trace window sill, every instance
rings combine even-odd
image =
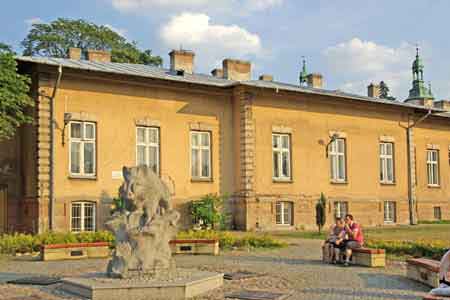
[[[208,183],[212,183],[213,182],[212,178],[191,178],[191,182],[195,183],[196,182]]]
[[[384,225],[396,225],[396,222],[394,221],[384,221]]]
[[[432,185],[428,184],[427,186],[428,188],[432,188],[436,189],[437,188],[438,189],[442,187],[439,185]]]
[[[83,180],[97,180],[97,177],[95,176],[90,176],[74,175],[69,175],[68,177],[69,179],[73,179],[78,180],[78,179]]]
[[[275,183],[293,183],[293,180],[291,178],[283,179],[276,178],[272,178],[272,182]]]
[[[348,181],[344,180],[345,181],[337,180],[330,180],[330,183],[333,184],[348,184]]]
[[[396,185],[396,182],[380,182],[380,185],[385,186],[392,186]]]

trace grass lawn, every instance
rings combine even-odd
[[[450,244],[450,224],[431,224],[427,225],[417,225],[415,226],[403,225],[388,227],[369,228],[363,229],[364,235],[366,239],[399,240],[405,240],[412,241],[423,240],[432,241],[437,240],[448,241]],[[318,239],[325,239],[325,233],[319,234],[318,232],[304,231],[289,231],[284,232],[280,231],[281,232],[270,232],[271,235],[276,238],[295,238]]]

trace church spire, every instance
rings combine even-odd
[[[416,56],[413,62],[412,67],[412,73],[413,77],[412,88],[409,92],[409,96],[407,100],[416,100],[421,101],[426,100],[434,100],[433,96],[431,92],[431,85],[427,87],[424,80],[424,65],[419,53],[419,48],[417,45],[416,50]]]
[[[308,74],[306,68],[306,61],[304,56],[302,56],[302,70],[299,75],[299,80],[300,86],[306,86],[307,84],[307,78]]]

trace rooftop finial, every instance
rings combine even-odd
[[[306,62],[305,56],[302,56],[302,69],[299,76],[299,80],[300,86],[305,86],[307,82],[307,77]]]
[[[416,44],[416,57],[419,57],[419,44]]]

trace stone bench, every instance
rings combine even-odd
[[[352,250],[352,257],[351,261],[355,264],[364,266],[373,267],[385,267],[386,261],[385,250],[383,249],[360,248]],[[322,247],[322,253],[323,261],[326,262],[328,261],[325,258],[328,253],[327,249],[324,244]]]
[[[170,246],[173,254],[192,254],[196,255],[200,254],[213,255],[219,255],[219,241],[214,239],[180,239],[178,240],[170,240]]]
[[[358,265],[366,266],[371,267],[385,267],[386,263],[386,259],[385,250],[383,249],[361,248],[357,249],[352,250],[352,262]]]
[[[42,261],[57,260],[77,259],[94,258],[105,258],[111,255],[110,244],[107,242],[96,242],[94,243],[82,243],[60,244],[55,244],[45,245],[41,246],[40,256]]]
[[[412,258],[407,260],[407,277],[425,284],[433,288],[439,287],[439,272],[440,262],[436,260],[429,259],[423,258]]]

